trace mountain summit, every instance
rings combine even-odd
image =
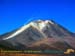
[[[54,22],[48,20],[44,21],[46,20],[38,20],[36,21],[30,22],[29,24],[22,26],[19,30],[18,29],[15,33],[11,34],[12,35],[8,37],[3,39],[3,40],[11,38],[19,34],[27,29],[27,28],[32,27],[37,29],[37,30],[41,31],[46,27],[48,23],[54,24]]]
[[[60,50],[64,50],[68,48],[74,48],[75,50],[75,44],[74,46],[75,42],[75,39],[72,33],[70,32],[66,29],[60,25],[51,20],[35,20],[37,21],[33,21],[26,25],[25,25],[18,29],[3,35],[1,37],[0,41],[0,45],[8,47],[12,49],[22,50],[31,49],[53,49]]]

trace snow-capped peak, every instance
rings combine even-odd
[[[55,23],[50,20],[36,20],[38,21],[33,21],[32,24],[33,25],[37,27],[41,30],[49,24],[47,23],[53,24]]]
[[[21,33],[25,30],[30,26],[34,26],[32,27],[37,28],[40,30],[41,30],[45,27],[46,27],[48,23],[54,24],[52,21],[48,20],[39,20],[31,22],[29,24],[25,25],[18,30],[16,32],[5,38],[2,39],[4,40],[9,39]]]
[[[55,23],[50,20],[46,20],[45,23],[49,23],[53,24]]]

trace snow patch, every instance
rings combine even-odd
[[[29,25],[25,25],[20,29],[16,31],[16,32],[5,38],[2,39],[5,40],[12,38],[13,37],[14,37],[22,32],[30,26],[30,23]]]

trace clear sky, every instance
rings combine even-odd
[[[40,18],[43,19],[50,19],[54,20],[54,21],[68,29],[69,31],[74,32],[75,32],[75,0],[0,0],[0,34],[5,34],[3,33],[9,32],[20,27],[25,24],[31,20],[35,20]]]

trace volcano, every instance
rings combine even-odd
[[[20,50],[30,50],[28,49],[33,50],[62,50],[63,51],[69,48],[70,49],[75,49],[75,38],[74,33],[71,32],[66,29],[52,20],[35,20],[37,21],[33,21],[17,29],[2,35],[1,34],[0,41],[0,45],[6,47],[11,48],[9,49]]]

